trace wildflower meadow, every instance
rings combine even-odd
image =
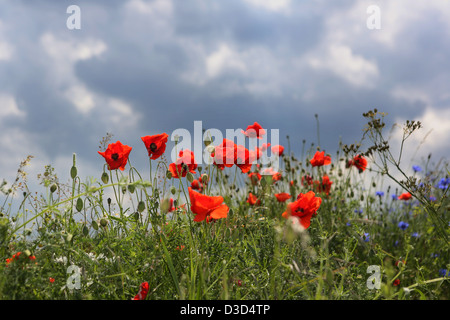
[[[174,158],[167,146],[171,136],[165,132],[124,141],[112,134],[104,137],[98,151],[98,176],[80,177],[76,154],[67,166],[71,178],[68,183],[61,182],[52,166],[48,164],[39,176],[42,190],[29,190],[25,177],[26,164],[33,160],[31,155],[20,165],[16,181],[3,181],[0,220],[0,299],[7,300],[361,300],[446,300],[450,298],[449,223],[450,172],[446,160],[434,162],[431,156],[409,168],[401,157],[402,147],[408,145],[408,137],[421,128],[421,122],[410,121],[402,125],[400,153],[395,155],[385,127],[384,114],[375,109],[363,114],[367,121],[358,143],[338,145],[337,152],[331,154],[317,145],[288,140],[284,146],[267,140],[269,130],[256,121],[241,132],[243,140],[213,139],[206,130],[199,147],[205,160],[200,163],[197,153],[175,140]],[[148,168],[133,167],[133,150],[144,147],[148,158]],[[291,144],[303,145],[301,154],[291,153]]]

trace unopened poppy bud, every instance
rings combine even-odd
[[[54,193],[57,189],[57,185],[56,184],[52,184],[50,188],[51,193]]]
[[[170,205],[170,200],[168,199],[164,199],[161,203],[161,212],[167,213],[169,211]]]
[[[208,137],[204,139],[204,142],[205,146],[208,146],[212,143],[211,138]]]
[[[169,180],[170,179],[172,178],[172,173],[168,170],[167,169],[166,176]]]
[[[130,193],[134,193],[135,189],[135,185],[128,185],[128,189]]]
[[[107,184],[109,181],[109,175],[105,172],[104,171],[101,177],[102,182],[105,184]]]
[[[78,198],[77,201],[76,205],[76,209],[79,213],[83,208],[83,202],[81,198]]]
[[[206,184],[207,183],[209,178],[207,174],[203,174],[201,177],[202,182]]]
[[[174,196],[176,192],[176,189],[173,185],[170,189],[170,191]]]
[[[93,221],[92,222],[92,226],[94,230],[98,230],[98,224],[95,220]]]
[[[111,198],[108,198],[107,201],[108,205],[110,206],[112,201]]]
[[[70,174],[72,179],[76,179],[75,178],[77,175],[77,168],[73,166],[71,169]]]
[[[186,176],[187,180],[192,183],[194,179],[194,177],[192,173],[190,172],[188,172]]]
[[[85,224],[82,231],[85,237],[86,236],[89,234],[89,230],[87,226]]]
[[[145,203],[144,201],[140,201],[138,205],[138,208],[137,208],[139,212],[140,212],[144,211],[145,207]]]
[[[100,219],[100,224],[102,227],[106,227],[106,226],[108,222],[105,218],[101,218],[103,219]]]

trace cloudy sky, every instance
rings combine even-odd
[[[34,174],[43,171],[45,164],[52,164],[61,177],[67,177],[72,163],[72,154],[76,153],[80,176],[99,176],[104,164],[103,158],[97,153],[100,139],[108,132],[113,134],[112,143],[118,140],[133,147],[131,158],[134,165],[145,170],[148,160],[140,137],[183,128],[193,132],[194,121],[202,121],[203,128],[232,129],[245,128],[257,120],[266,129],[279,129],[281,143],[286,144],[286,135],[290,136],[292,151],[299,153],[303,138],[309,143],[317,143],[315,114],[319,114],[321,147],[332,154],[341,140],[349,145],[360,140],[365,122],[362,113],[374,108],[388,113],[388,123],[404,123],[406,119],[422,121],[424,129],[410,141],[412,155],[425,135],[428,139],[416,155],[417,163],[431,151],[436,161],[448,155],[450,144],[450,3],[442,0],[376,0],[308,1],[286,0],[116,0],[105,1],[0,0],[0,151],[0,179],[13,180],[20,162],[30,154],[34,156],[28,171]],[[81,29],[69,29],[67,8],[72,4],[79,5]],[[367,11],[372,4],[379,8],[380,28],[368,28],[367,20],[374,21],[373,11]]]

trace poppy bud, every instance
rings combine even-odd
[[[107,201],[108,205],[110,206],[112,201],[111,198],[108,198]]]
[[[100,219],[100,224],[102,227],[106,227],[106,226],[108,222],[105,218],[101,218],[103,219]]]
[[[88,228],[85,224],[82,231],[85,237],[86,236],[87,236],[89,232]]]
[[[130,193],[134,193],[135,189],[135,185],[128,185],[128,189]]]
[[[81,198],[78,198],[77,201],[76,205],[76,209],[79,213],[83,208],[83,202]]]
[[[139,212],[140,212],[144,211],[145,207],[145,203],[144,201],[140,201],[138,205],[138,208],[137,208]]]
[[[176,192],[176,189],[173,185],[170,189],[170,191],[174,196]]]
[[[56,184],[52,184],[50,188],[51,193],[54,193],[57,189],[57,185]]]
[[[76,179],[75,178],[77,175],[77,168],[74,166],[72,166],[70,173],[72,179]]]
[[[168,199],[164,199],[161,203],[161,212],[167,213],[169,211],[170,205],[170,200]]]
[[[203,174],[201,177],[201,179],[203,183],[207,183],[209,178],[207,174]]]
[[[212,143],[211,138],[208,137],[204,139],[204,142],[205,146],[208,146]]]
[[[167,169],[166,176],[169,180],[170,179],[172,178],[172,173],[168,170]]]
[[[202,167],[201,166],[197,166],[199,167],[197,168],[200,174],[201,170],[202,172]]]
[[[98,225],[96,221],[94,221],[96,220],[92,221],[92,226],[94,230],[98,230]]]
[[[101,177],[102,182],[105,184],[107,184],[109,181],[109,175],[105,172],[104,171]]]
[[[190,172],[188,172],[186,176],[187,180],[192,183],[194,179],[194,177],[192,173]]]

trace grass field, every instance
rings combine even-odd
[[[59,182],[50,164],[39,177],[43,190],[29,190],[25,178],[27,159],[21,164],[16,182],[3,184],[0,223],[0,300],[39,299],[43,300],[88,299],[126,300],[135,299],[160,300],[184,299],[201,300],[268,300],[319,299],[340,300],[407,299],[446,300],[450,298],[449,221],[449,174],[447,162],[418,163],[412,168],[404,167],[400,157],[391,154],[392,147],[385,138],[383,114],[375,110],[364,114],[368,126],[362,130],[361,145],[340,145],[336,154],[321,153],[320,147],[304,147],[301,155],[290,154],[289,146],[266,150],[279,153],[280,171],[274,172],[264,171],[251,161],[259,158],[258,150],[246,150],[236,145],[227,148],[205,141],[217,163],[197,167],[187,149],[183,150],[176,161],[169,163],[165,154],[166,135],[143,138],[140,147],[148,149],[150,170],[141,173],[132,166],[132,150],[103,138],[98,177],[79,177],[75,158],[70,165],[71,183],[67,185]],[[420,123],[411,121],[404,125],[402,144],[420,127]],[[233,160],[222,165],[220,159]],[[362,151],[362,144],[370,144]]]

